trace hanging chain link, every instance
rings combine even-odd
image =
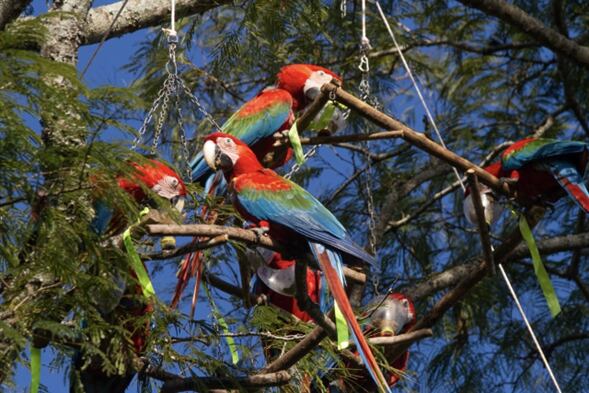
[[[176,104],[175,102],[176,109],[177,121],[179,129],[179,134],[182,151],[181,154],[181,160],[184,164],[186,172],[186,179],[190,180],[192,176],[192,172],[190,167],[189,160],[190,156],[188,146],[184,125],[183,120],[182,109],[180,101],[180,97],[177,93],[176,98]]]
[[[303,166],[296,163],[292,166],[292,167],[290,171],[283,177],[289,180],[290,180],[292,176],[298,172],[302,167]],[[321,145],[314,145],[312,148],[307,151],[304,155],[304,159],[305,161],[315,155]]]
[[[366,203],[369,216],[368,229],[369,227],[369,244],[370,250],[374,255],[376,252],[376,220],[374,200],[372,190],[373,183],[372,174],[372,158],[370,154],[369,145],[368,141],[364,141],[362,144],[364,148],[366,157],[366,173],[364,185],[366,196]],[[368,54],[371,48],[370,41],[365,35],[363,27],[363,35],[360,44],[360,62],[358,68],[361,73],[361,80],[359,84],[360,97],[363,101],[376,108],[380,106],[377,98],[371,94],[370,77],[370,66]],[[368,129],[366,126],[364,129],[365,134],[369,133]],[[363,14],[363,24],[365,16]]]
[[[347,0],[341,0],[340,5],[340,10],[342,19],[346,17],[347,15]]]
[[[176,55],[176,51],[178,39],[176,35],[168,35],[168,42],[169,46],[168,61],[165,67],[167,76],[139,130],[137,136],[134,140],[131,149],[135,150],[140,142],[144,139],[149,125],[152,121],[155,114],[159,112],[159,116],[154,127],[154,136],[151,148],[151,153],[155,154],[159,145],[164,124],[168,116],[168,109],[170,101],[170,97],[174,96],[176,109],[177,119],[179,127],[180,141],[182,145],[182,156],[188,168],[189,153],[184,125],[182,121],[182,114],[180,102],[180,94],[185,94],[198,110],[205,119],[214,127],[216,131],[220,131],[221,128],[211,115],[206,110],[200,101],[190,90],[179,76]]]

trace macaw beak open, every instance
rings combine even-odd
[[[224,153],[217,145],[214,141],[208,140],[210,141],[206,141],[203,147],[203,154],[206,162],[211,169],[216,170],[220,169],[226,171],[233,167],[233,163],[230,157]]]

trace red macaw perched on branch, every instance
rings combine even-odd
[[[351,331],[361,357],[375,383],[380,391],[390,392],[385,379],[359,326],[342,284],[344,280],[342,256],[349,262],[375,264],[375,259],[354,243],[342,224],[314,197],[298,185],[281,177],[273,171],[262,166],[253,151],[244,143],[232,135],[221,133],[214,133],[206,138],[203,148],[204,157],[210,168],[223,170],[231,192],[234,205],[242,216],[270,233],[272,237],[287,246],[289,254],[297,258],[303,258],[311,252],[317,264],[324,274],[328,286]]]
[[[131,195],[138,204],[145,205],[149,204],[149,194],[144,190],[149,189],[161,197],[170,200],[176,209],[182,212],[186,188],[180,176],[172,169],[166,165],[156,160],[149,160],[144,164],[130,163],[134,170],[133,174],[118,177],[117,182],[119,187]],[[134,372],[128,372],[123,375],[106,375],[102,369],[101,365],[92,363],[80,371],[80,382],[86,393],[124,393],[133,377]],[[105,319],[112,319],[117,314],[127,320],[130,315],[139,318],[149,314],[153,311],[152,303],[136,300],[143,294],[142,287],[137,283],[127,285],[122,296],[113,304],[98,304]],[[116,207],[111,207],[100,201],[95,201],[96,216],[92,224],[93,230],[99,234],[120,232],[127,225]],[[132,333],[133,350],[139,355],[145,348],[146,337],[149,333],[149,321],[146,321],[144,328],[138,328],[136,324],[129,324],[128,328]],[[79,370],[82,366],[82,358],[78,356],[73,366]],[[77,388],[72,380],[70,391],[75,392]],[[135,271],[131,270],[130,275],[136,279]]]
[[[525,206],[537,203],[544,204],[554,202],[566,195],[575,201],[585,212],[589,213],[589,193],[583,180],[583,176],[589,157],[589,145],[583,142],[546,139],[527,138],[516,142],[503,152],[500,161],[490,165],[484,169],[495,176],[512,184],[515,190],[517,200]],[[467,194],[464,208],[467,218],[472,222],[476,222],[476,216],[470,194]],[[483,200],[485,207],[485,214],[491,223],[494,216],[490,211],[493,207],[493,199]]]
[[[401,293],[393,293],[388,295],[378,297],[372,300],[363,316],[368,321],[364,327],[364,332],[367,337],[387,337],[402,334],[406,332],[416,324],[416,315],[414,306],[411,300]],[[364,370],[352,370],[350,375],[345,380],[341,378],[328,384],[330,393],[373,392],[375,388],[370,378]],[[403,372],[407,367],[409,356],[408,350],[396,359],[389,359],[393,354],[385,346],[384,355],[394,369]],[[400,375],[396,373],[386,372],[388,387],[392,387],[400,380]],[[345,367],[349,369],[356,367],[349,364]]]
[[[274,146],[275,140],[274,133],[289,130],[295,119],[295,114],[304,109],[317,95],[324,84],[328,83],[334,78],[341,82],[340,77],[331,71],[320,66],[308,64],[292,64],[282,68],[278,74],[276,86],[264,90],[237,110],[221,127],[223,131],[235,136],[251,147],[258,159],[267,167],[275,168],[285,164],[292,157],[292,150],[286,146],[278,147]],[[196,276],[191,312],[191,317],[194,312],[202,268],[200,251],[186,256],[180,266],[177,285],[171,306],[176,307],[190,277]],[[225,189],[222,175],[215,176],[204,160],[203,154],[200,152],[190,163],[192,171],[192,181],[204,183],[206,196],[213,196],[217,194],[217,190]],[[204,207],[201,215],[204,222],[209,221],[207,212]],[[193,242],[199,241],[196,237]]]

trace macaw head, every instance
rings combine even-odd
[[[319,93],[322,86],[334,79],[341,82],[341,78],[333,72],[323,67],[309,64],[292,64],[281,68],[277,76],[277,87],[289,91],[296,101],[295,105],[295,109],[302,109],[305,105],[313,100]]]
[[[383,336],[393,336],[406,331],[415,324],[416,320],[415,308],[411,300],[403,294],[397,293],[388,294],[384,300],[382,297],[376,299],[373,303],[377,308],[371,313],[369,323],[372,329],[376,329]]]
[[[485,220],[488,225],[492,225],[498,218],[501,214],[503,210],[502,206],[498,202],[492,190],[483,184],[479,184],[479,190],[484,211]],[[463,205],[463,210],[466,217],[467,221],[473,225],[477,225],[477,217],[470,186],[465,191],[465,199]],[[502,177],[502,166],[500,161],[499,161],[484,168],[489,173],[497,177]]]
[[[221,170],[226,174],[232,173],[235,175],[263,168],[254,153],[247,145],[237,138],[228,134],[218,132],[209,135],[205,138],[205,142],[203,148],[203,153],[206,163],[214,170]]]
[[[136,171],[129,177],[119,177],[118,182],[119,186],[133,196],[137,202],[142,202],[148,197],[143,190],[142,186],[148,188],[161,197],[169,200],[178,211],[182,212],[184,205],[184,198],[187,193],[186,187],[180,176],[172,169],[161,162],[151,159],[144,164],[130,163]]]

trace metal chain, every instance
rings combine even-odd
[[[341,0],[340,5],[340,10],[342,19],[346,17],[347,15],[347,0]]]
[[[192,94],[192,93],[178,74],[178,69],[176,57],[176,50],[178,39],[176,35],[168,35],[169,51],[169,57],[165,67],[167,75],[165,80],[156,97],[130,149],[135,150],[142,139],[144,139],[148,126],[151,123],[156,112],[160,113],[154,128],[154,137],[151,149],[152,153],[156,154],[164,123],[167,118],[170,96],[175,95],[178,118],[180,126],[180,138],[184,152],[183,153],[187,162],[189,157],[186,137],[181,119],[181,113],[179,97],[180,93],[184,93],[208,122],[218,131],[221,130],[220,126],[206,110],[197,97]]]
[[[177,121],[179,129],[179,135],[182,149],[181,158],[185,168],[186,174],[186,180],[190,181],[192,176],[191,169],[189,163],[189,157],[190,157],[186,135],[183,120],[182,110],[180,100],[179,94],[176,94],[176,107]]]
[[[363,0],[362,7],[362,34],[360,44],[360,62],[358,68],[361,73],[361,80],[359,84],[360,98],[377,109],[380,105],[378,99],[371,94],[369,52],[371,48],[370,42],[366,35],[366,25],[365,4]],[[365,150],[367,164],[364,184],[366,196],[366,201],[369,218],[368,226],[369,230],[369,246],[372,253],[376,254],[376,221],[374,200],[372,190],[373,181],[372,176],[372,159],[370,155],[369,144],[367,140],[362,143]],[[368,135],[368,128],[365,127],[364,132]]]
[[[290,171],[283,177],[289,180],[290,180],[292,176],[298,172],[302,167],[303,166],[296,163],[292,166],[292,167]],[[316,154],[318,150],[321,145],[314,145],[312,148],[307,151],[304,155],[304,160],[306,160],[310,158]]]

